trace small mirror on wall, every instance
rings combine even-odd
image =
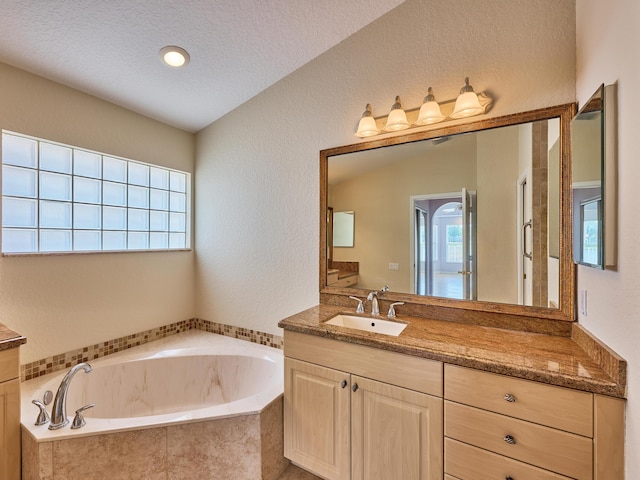
[[[616,199],[615,126],[616,108],[615,85],[601,86],[580,110],[572,122],[572,175],[574,254],[575,263],[601,269],[616,267]]]
[[[354,247],[354,235],[355,213],[352,211],[333,212],[333,247]]]

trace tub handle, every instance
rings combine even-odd
[[[38,400],[33,400],[31,402],[39,408],[39,413],[35,425],[38,426],[44,425],[50,421],[50,418],[44,403]]]
[[[84,426],[86,422],[82,413],[84,411],[95,406],[95,403],[91,403],[80,408],[76,410],[75,415],[70,429],[78,429]]]

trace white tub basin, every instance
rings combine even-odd
[[[397,336],[406,328],[407,324],[395,321],[385,320],[378,318],[354,316],[350,315],[339,314],[327,321],[326,324],[371,332],[393,336]]]

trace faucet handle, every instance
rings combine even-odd
[[[39,408],[39,413],[35,425],[38,426],[44,425],[50,421],[50,418],[44,403],[38,400],[33,400],[31,402]]]
[[[86,422],[82,413],[84,411],[95,406],[95,403],[91,403],[80,408],[76,410],[74,418],[70,429],[78,429],[84,426]]]
[[[349,298],[357,301],[358,303],[357,307],[356,308],[356,313],[364,313],[364,311],[363,300],[357,297],[353,296],[349,296]]]
[[[390,305],[387,316],[388,316],[388,318],[392,319],[396,318],[396,314],[395,309],[394,307],[400,305],[404,305],[404,302],[395,302]]]

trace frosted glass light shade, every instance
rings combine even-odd
[[[377,127],[376,121],[372,114],[372,109],[371,104],[367,104],[365,109],[359,122],[357,130],[355,135],[361,138],[364,138],[376,135],[380,133]]]
[[[402,108],[399,96],[396,96],[395,102],[392,109],[387,118],[387,121],[383,129],[383,130],[387,132],[391,132],[403,130],[409,128],[409,123],[408,123],[405,111]]]
[[[473,88],[469,83],[469,79],[468,76],[465,80],[465,86],[460,90],[460,94],[456,101],[453,113],[451,114],[451,118],[458,119],[477,115],[484,112],[484,108],[480,105],[477,94],[474,92]]]
[[[374,117],[362,117],[359,122],[357,131],[356,136],[363,138],[376,135],[379,133]]]
[[[428,89],[428,95],[424,99],[423,103],[420,109],[418,117],[416,121],[416,125],[429,125],[443,121],[445,117],[441,112],[439,104],[436,102],[431,86]]]
[[[423,103],[420,109],[418,118],[416,121],[416,125],[428,125],[440,122],[444,120],[445,116],[442,114],[438,103],[433,101]]]
[[[452,118],[463,118],[480,114],[484,111],[479,102],[477,94],[474,92],[466,92],[459,95],[456,101],[453,113],[451,115]]]

